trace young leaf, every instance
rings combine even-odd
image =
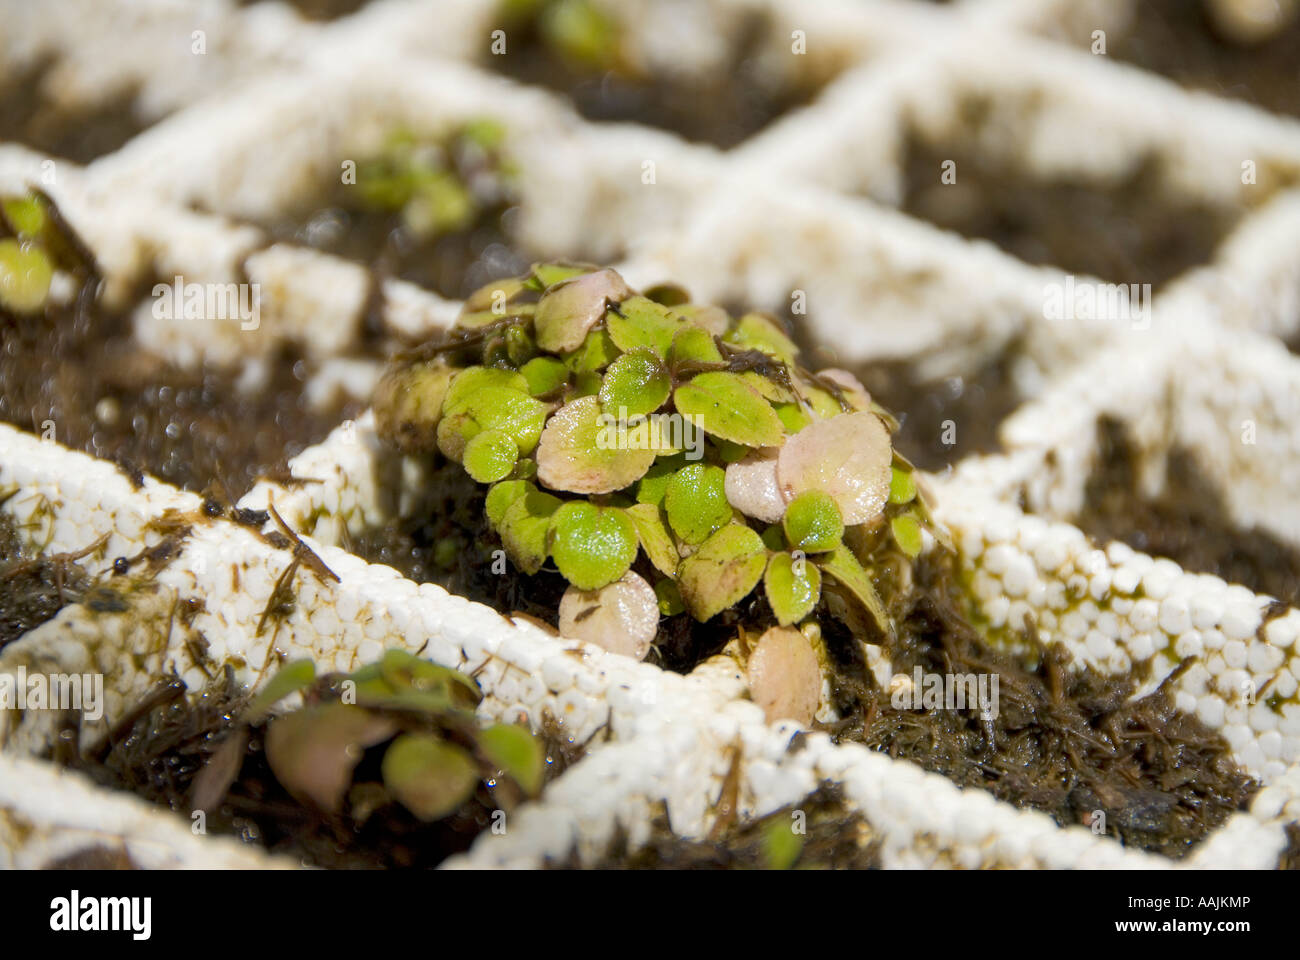
[[[527,379],[528,392],[536,398],[552,393],[560,388],[568,381],[569,369],[559,358],[540,356],[530,360],[521,367],[520,372]]]
[[[889,493],[889,502],[898,505],[909,503],[916,497],[917,489],[912,472],[893,466],[891,470],[891,477]]]
[[[604,318],[608,303],[618,303],[631,296],[631,291],[618,273],[611,269],[603,269],[566,280],[548,287],[538,304],[534,319],[534,325],[537,344],[542,350],[553,353],[567,352],[579,348],[589,331]]]
[[[763,448],[752,452],[742,460],[728,465],[726,469],[725,490],[729,503],[744,514],[767,523],[779,523],[787,506],[777,483],[777,459],[779,451],[773,448]]]
[[[640,543],[651,563],[661,572],[668,576],[675,576],[680,559],[678,552],[666,527],[660,507],[652,503],[638,503],[623,509],[635,525]]]
[[[529,483],[530,490],[517,498],[505,511],[499,530],[503,545],[513,563],[524,573],[532,575],[539,571],[548,553],[548,542],[551,519],[563,502],[556,497],[538,490]]]
[[[267,761],[276,777],[289,793],[301,801],[311,803],[324,812],[334,814],[339,812],[354,770],[365,749],[391,737],[397,728],[392,720],[359,707],[340,703],[329,703],[305,708],[272,719],[266,728],[265,749]]]
[[[611,652],[641,660],[645,658],[657,633],[660,610],[657,593],[636,573],[628,571],[619,579],[596,590],[584,590],[572,585],[567,589],[559,604],[559,630],[562,636],[595,644]]]
[[[704,328],[696,326],[682,327],[675,335],[669,355],[670,363],[674,366],[689,363],[710,364],[723,362],[723,358],[716,344],[714,335]]]
[[[463,749],[430,735],[418,734],[404,734],[396,739],[385,752],[381,766],[384,785],[392,796],[418,818],[427,822],[438,820],[456,811],[473,793],[480,779],[480,774],[471,756]]]
[[[777,479],[783,495],[788,502],[799,494],[811,490],[820,490],[833,498],[840,510],[844,525],[855,525],[877,519],[883,508],[889,492],[892,451],[889,434],[880,419],[871,412],[855,412],[817,421],[789,439],[781,449],[777,466]]]
[[[485,499],[485,512],[494,528],[499,528],[506,512],[516,499],[529,491],[537,489],[534,485],[523,479],[511,479],[494,484],[489,490]]]
[[[697,418],[700,426],[709,434],[750,447],[779,446],[784,438],[782,424],[771,405],[737,374],[723,371],[700,373],[676,389],[674,395],[677,412]]]
[[[920,554],[923,544],[921,529],[915,518],[910,514],[904,514],[891,519],[891,531],[896,542],[901,550],[912,559]]]
[[[621,509],[600,507],[585,501],[569,501],[561,506],[552,517],[550,551],[560,571],[570,583],[582,590],[594,590],[621,578],[636,557],[638,545],[637,529]]]
[[[724,341],[743,348],[758,350],[791,365],[798,351],[797,347],[784,332],[777,321],[764,314],[754,312],[743,315],[738,321],[735,328],[724,337]]]
[[[773,555],[769,561],[764,578],[765,593],[780,625],[785,626],[799,622],[809,615],[820,600],[821,578],[817,567],[805,557],[795,558],[792,554],[783,552]]]
[[[766,550],[758,534],[747,526],[731,523],[718,530],[694,553],[683,560],[679,569],[679,587],[684,601],[696,620],[703,621],[737,603],[752,591],[762,577],[767,563]]]
[[[671,378],[660,360],[649,350],[639,349],[622,354],[607,369],[599,396],[604,411],[615,416],[648,414],[656,410],[667,401],[671,388]]]
[[[732,509],[725,492],[725,472],[719,467],[702,463],[692,463],[684,467],[668,480],[664,498],[664,504],[670,525],[679,538],[690,544],[698,544],[731,519]]]
[[[822,571],[847,588],[873,618],[882,632],[887,635],[892,631],[888,614],[867,572],[848,548],[842,544],[826,555],[818,558],[817,562]]]
[[[786,822],[788,818],[778,817],[766,825],[763,832],[763,852],[766,868],[772,870],[786,870],[792,868],[798,860],[803,850],[804,840],[802,835],[795,833],[791,823]]]
[[[747,671],[751,699],[761,707],[769,723],[779,720],[791,720],[806,726],[812,722],[820,699],[822,684],[821,672],[817,657],[808,639],[798,630],[791,627],[773,627],[765,632],[749,656]]]
[[[245,709],[242,719],[248,723],[254,723],[274,705],[282,699],[314,683],[316,678],[316,671],[314,663],[310,658],[287,661],[265,685],[259,693],[252,698]]]
[[[683,326],[683,321],[677,313],[643,296],[632,296],[622,301],[617,312],[611,311],[606,319],[606,326],[614,342],[621,350],[628,352],[639,349],[648,349],[661,359],[667,356],[675,335]]]
[[[832,550],[840,543],[844,530],[844,526],[839,509],[829,494],[819,490],[808,490],[794,498],[789,504],[783,519],[783,524],[787,540],[793,548],[812,553]]]
[[[479,731],[477,738],[478,746],[490,763],[512,779],[530,796],[534,796],[540,792],[545,771],[546,755],[541,742],[525,727],[513,724],[498,724]]]
[[[660,612],[665,617],[675,616],[685,611],[685,606],[675,579],[663,578],[655,584],[654,591],[656,595]]]
[[[11,238],[0,239],[0,305],[16,313],[33,313],[41,309],[48,295],[53,275],[53,266],[43,247],[29,241],[19,242]]]
[[[594,397],[583,397],[566,405],[550,418],[543,431],[537,455],[539,481],[547,487],[582,494],[610,493],[628,486],[642,477],[654,462],[655,452],[651,450],[623,449],[610,418],[603,419],[599,400]]]
[[[507,477],[513,469],[518,458],[519,448],[511,436],[500,430],[485,430],[469,440],[463,452],[463,465],[471,477],[479,483],[493,483]]]

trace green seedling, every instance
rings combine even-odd
[[[876,406],[860,383],[842,370],[808,373],[778,320],[756,312],[734,319],[716,306],[690,303],[680,288],[665,286],[639,295],[613,270],[592,264],[537,264],[525,277],[494,282],[468,298],[457,328],[397,358],[374,395],[379,431],[405,452],[450,458],[486,488],[485,515],[511,562],[525,576],[552,564],[569,582],[559,617],[564,633],[643,657],[662,617],[688,615],[702,622],[742,603],[760,586],[778,627],[806,624],[828,611],[877,636],[892,629],[880,585],[925,548],[924,530],[945,543],[917,487],[912,467],[892,450],[893,419]],[[824,590],[834,591],[836,603],[823,605]]]

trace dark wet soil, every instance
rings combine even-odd
[[[83,164],[116,150],[153,123],[136,111],[134,91],[125,92],[94,106],[80,109],[57,108],[45,85],[51,75],[51,63],[45,61],[0,81],[0,140],[20,143],[42,152]]]
[[[656,819],[647,845],[629,852],[627,834],[618,832],[606,853],[587,868],[620,870],[625,869],[725,870],[734,869],[880,869],[880,844],[868,822],[859,814],[846,811],[840,786],[826,782],[808,797],[759,819],[741,824],[731,819],[703,841],[686,840],[672,833],[665,816]],[[774,859],[772,842],[778,832],[790,833],[802,829],[794,846],[798,850],[792,862],[778,864]],[[574,854],[564,863],[550,863],[547,867],[576,869],[582,866]]]
[[[831,366],[846,368],[860,380],[873,399],[890,411],[901,424],[894,436],[894,447],[919,468],[935,473],[967,456],[1001,452],[998,427],[1024,401],[1011,376],[1018,349],[1014,343],[974,371],[949,377],[927,378],[918,375],[915,363],[899,361],[846,364],[831,351],[822,349],[811,337],[807,324],[786,316],[786,326],[813,370]]]
[[[757,57],[771,28],[760,15],[753,16],[740,31],[728,65],[704,79],[668,75],[642,78],[594,68],[586,69],[569,64],[540,39],[533,23],[508,29],[509,41],[506,54],[485,57],[485,65],[521,82],[543,86],[568,96],[582,117],[595,122],[629,122],[670,130],[686,139],[726,149],[743,142],[786,113],[810,102],[832,77],[834,70],[797,84],[775,82]]]
[[[1218,491],[1204,475],[1190,452],[1179,448],[1170,454],[1165,491],[1155,498],[1144,497],[1139,488],[1134,450],[1122,424],[1110,418],[1100,422],[1098,437],[1099,461],[1085,489],[1085,507],[1072,521],[1099,543],[1119,540],[1144,553],[1172,559],[1187,570],[1212,574],[1294,605],[1300,597],[1300,550],[1262,530],[1243,530],[1232,523]]]
[[[274,239],[302,244],[370,267],[378,278],[395,277],[418,285],[451,299],[463,299],[490,281],[525,273],[531,261],[509,235],[510,208],[502,206],[486,212],[472,228],[429,239],[418,238],[403,225],[400,214],[355,209],[352,196],[339,192],[322,201],[318,207],[291,215],[279,221],[263,225]]]
[[[1155,289],[1190,267],[1206,263],[1238,217],[1235,212],[1174,195],[1155,161],[1145,162],[1120,183],[1104,184],[1065,180],[1046,182],[1031,180],[1022,170],[961,143],[940,145],[928,144],[915,137],[907,145],[904,211],[969,238],[987,240],[1016,257],[1034,265],[1049,265],[1115,283],[1150,284]],[[947,185],[940,181],[943,165],[949,159],[956,162],[956,181]]]
[[[217,809],[205,811],[207,833],[232,836],[301,861],[304,865],[335,869],[432,868],[451,855],[465,851],[479,833],[492,827],[496,810],[510,811],[519,798],[506,799],[484,784],[451,816],[426,824],[383,793],[380,766],[386,743],[368,750],[354,772],[353,787],[341,813],[331,817],[297,801],[279,784],[266,759],[263,744],[264,723],[249,728],[238,772]],[[143,701],[133,718],[114,732],[109,745],[96,756],[57,758],[82,770],[102,785],[134,793],[190,819],[195,777],[236,731],[234,720],[247,702],[229,674],[195,699],[185,698],[181,684],[164,685]],[[581,755],[581,751],[551,723],[542,734],[547,753],[547,779],[554,778]]]
[[[1273,37],[1258,45],[1237,44],[1221,34],[1206,12],[1204,3],[1185,0],[1143,0],[1132,5],[1135,19],[1126,33],[1109,37],[1108,54],[1168,77],[1186,86],[1253,103],[1267,109],[1300,117],[1300,16]]]
[[[1234,765],[1226,741],[1194,718],[1178,712],[1164,687],[1133,701],[1133,681],[1069,669],[1069,656],[1058,644],[1045,649],[1035,663],[996,650],[980,638],[961,611],[967,602],[945,562],[920,561],[915,590],[891,601],[899,636],[885,644],[895,672],[911,676],[918,665],[924,674],[996,674],[999,679],[996,717],[983,718],[979,709],[907,709],[894,706],[889,691],[880,689],[862,662],[852,637],[831,622],[826,636],[837,665],[834,694],[844,720],[830,727],[836,739],[858,741],[889,755],[910,760],[965,787],[979,787],[1016,806],[1044,811],[1063,826],[1090,822],[1093,811],[1104,811],[1105,832],[1127,845],[1179,858],[1249,800],[1258,786]]]
[[[75,268],[81,283],[81,294],[68,306],[49,305],[40,315],[15,315],[0,309],[0,420],[116,463],[138,478],[143,473],[197,492],[211,489],[234,502],[259,476],[284,474],[286,461],[361,410],[361,405],[338,398],[324,410],[309,406],[302,389],[312,371],[308,363],[287,349],[270,360],[265,381],[242,388],[243,367],[206,364],[196,369],[178,368],[143,348],[132,335],[129,315],[107,312],[93,296],[99,281],[88,258]]]
[[[51,619],[66,605],[80,600],[89,584],[89,577],[73,555],[35,555],[23,547],[23,540],[12,517],[6,513],[0,513],[0,650],[32,629]]]

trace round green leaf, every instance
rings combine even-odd
[[[471,797],[480,779],[480,774],[472,758],[465,750],[429,735],[403,734],[385,752],[381,767],[384,784],[391,795],[417,817],[427,822],[438,820],[454,812]]]
[[[550,551],[560,571],[570,583],[582,590],[593,590],[619,579],[630,567],[637,554],[638,538],[636,527],[630,518],[620,509],[599,507],[586,501],[569,501],[556,510],[551,523]]]
[[[783,525],[790,547],[808,552],[825,552],[833,549],[841,542],[844,526],[838,506],[830,495],[820,490],[808,490],[794,498],[789,504],[783,518]]]
[[[514,467],[519,455],[519,449],[513,438],[501,430],[485,430],[468,441],[463,454],[463,465],[473,479],[481,483],[493,483],[508,476]]]
[[[43,247],[29,241],[19,242],[11,238],[0,240],[0,305],[17,313],[32,313],[37,311],[45,304],[53,274],[53,266]]]
[[[674,395],[677,412],[696,418],[701,428],[712,435],[751,447],[780,446],[784,434],[781,422],[771,405],[737,374],[719,371],[702,373],[677,388]]]
[[[636,526],[639,541],[647,556],[658,570],[668,576],[675,576],[681,558],[665,525],[661,509],[653,503],[638,503],[623,509]]]
[[[629,445],[618,431],[615,418],[603,414],[599,400],[590,396],[577,399],[564,406],[547,421],[537,452],[538,476],[541,483],[548,488],[582,494],[601,494],[623,489],[641,478],[655,461],[655,451],[645,449],[628,449]]]
[[[544,777],[546,757],[542,744],[526,727],[512,724],[498,724],[482,730],[477,734],[477,743],[488,761],[512,779],[531,797],[540,791]]]
[[[524,573],[532,575],[539,571],[548,554],[548,538],[551,519],[563,502],[558,498],[539,490],[528,483],[529,490],[517,498],[505,511],[499,530],[503,546],[514,564]]]
[[[690,363],[710,364],[723,362],[723,358],[718,348],[713,334],[704,328],[696,326],[688,326],[682,328],[675,334],[669,357],[673,366]]]
[[[683,327],[683,321],[676,312],[643,296],[634,296],[626,299],[620,304],[617,312],[611,311],[606,319],[606,326],[614,342],[621,350],[628,352],[639,349],[648,349],[660,358],[666,357],[676,334]]]
[[[668,481],[665,492],[664,503],[670,526],[680,538],[690,544],[700,543],[732,518],[732,508],[725,493],[725,471],[717,466],[694,462],[676,472]]]
[[[666,578],[658,581],[654,588],[661,614],[665,616],[674,616],[685,611],[685,606],[679,589],[675,580]]]
[[[599,396],[605,412],[618,416],[648,414],[656,410],[665,403],[671,390],[671,378],[660,360],[649,350],[639,349],[622,354],[607,369]]]
[[[14,232],[23,237],[35,238],[44,230],[47,218],[43,203],[37,196],[6,198],[0,201],[0,208]]]
[[[566,355],[565,362],[569,369],[578,374],[590,373],[604,369],[618,357],[620,352],[605,328],[598,328],[591,331],[576,350]]]
[[[774,357],[788,364],[793,364],[797,352],[797,347],[784,332],[776,321],[770,317],[759,313],[750,313],[741,317],[733,330],[724,337],[725,341],[746,349],[755,349]]]
[[[916,519],[910,514],[905,514],[891,519],[891,530],[894,538],[900,549],[910,557],[914,558],[919,555],[923,546],[923,541],[921,528]]]
[[[765,593],[780,625],[785,626],[799,622],[810,614],[820,599],[821,577],[817,568],[808,558],[783,552],[771,556],[764,578]]]
[[[766,550],[758,534],[747,526],[733,523],[720,528],[693,554],[683,560],[679,569],[679,586],[684,603],[698,621],[704,621],[737,603],[752,591],[762,577],[767,564]]]
[[[891,469],[891,476],[889,492],[889,502],[895,504],[905,504],[911,502],[916,496],[917,490],[914,477],[911,471],[900,469],[894,465]]]
[[[569,374],[567,366],[559,358],[542,356],[531,359],[521,367],[520,371],[527,380],[528,392],[535,397],[546,395],[556,391],[567,382]]]
[[[499,527],[506,512],[515,500],[537,487],[523,479],[511,479],[494,484],[488,491],[485,501],[485,511],[494,527]]]

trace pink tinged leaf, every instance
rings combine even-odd
[[[338,703],[303,708],[270,721],[265,734],[265,747],[267,759],[276,777],[289,793],[328,813],[338,813],[351,781],[353,771],[367,748],[382,742],[394,734],[396,727],[392,721],[362,708]]]
[[[653,464],[656,454],[654,450],[628,449],[610,427],[612,420],[603,419],[599,399],[593,395],[570,402],[549,418],[542,433],[537,452],[538,480],[548,488],[582,494],[601,494],[623,489],[641,478]]]
[[[879,417],[869,412],[854,412],[815,422],[791,437],[781,449],[777,465],[777,481],[782,494],[787,501],[808,490],[820,490],[830,495],[839,507],[846,527],[868,522],[880,517],[889,494],[892,453],[889,432]]]
[[[559,604],[559,630],[563,636],[591,643],[613,652],[641,660],[647,655],[658,630],[659,608],[657,595],[647,582],[634,572],[629,571],[619,580],[595,591],[584,591],[572,586],[567,589]]]
[[[609,302],[620,302],[633,294],[622,277],[613,269],[604,269],[564,281],[549,288],[538,303],[534,319],[535,330],[538,346],[547,352],[562,353],[577,349],[583,342],[588,332],[603,319]]]
[[[798,630],[791,627],[773,627],[764,633],[750,655],[747,668],[751,699],[762,708],[768,722],[790,719],[802,725],[811,724],[819,702],[822,686],[822,676],[817,657],[808,639]]]
[[[869,393],[857,377],[845,370],[837,368],[828,368],[817,372],[817,377],[825,381],[832,383],[841,388],[847,400],[858,410],[868,410],[871,405],[871,399]]]
[[[759,448],[726,468],[725,491],[728,502],[747,516],[756,518],[766,523],[775,523],[781,520],[787,505],[777,481],[778,448]]]

